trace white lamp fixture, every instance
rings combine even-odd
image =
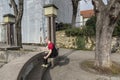
[[[3,17],[4,23],[15,23],[15,16],[12,14],[5,14]]]
[[[44,8],[44,12],[45,16],[57,16],[57,12],[58,8],[53,4],[47,4],[49,5],[45,5]]]

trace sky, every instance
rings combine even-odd
[[[86,2],[83,0],[81,1],[80,2],[80,10],[86,10],[93,9],[92,2],[91,4],[91,0],[90,0],[87,2]]]

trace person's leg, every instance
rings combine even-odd
[[[45,65],[48,64],[48,59],[44,59],[44,63]]]
[[[51,58],[51,67],[54,67],[54,58]]]
[[[49,59],[44,59],[42,66],[44,67],[48,67],[48,61],[47,60]]]
[[[46,59],[43,58],[43,62],[42,66],[44,67],[48,67],[48,58]]]
[[[54,67],[54,58],[50,58],[49,57],[48,62],[51,63],[51,67]]]

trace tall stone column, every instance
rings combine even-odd
[[[48,17],[48,31],[47,29],[48,33],[48,39],[51,40],[51,17]]]
[[[13,24],[7,23],[7,44],[11,46],[14,45],[14,33]]]
[[[56,36],[55,31],[56,31],[55,24],[55,17],[53,15],[51,18],[51,40],[55,45],[56,43],[56,39],[55,34]]]
[[[55,32],[56,28],[55,27],[55,17],[57,16],[57,12],[58,8],[53,4],[47,4],[49,5],[45,5],[44,8],[44,12],[45,16],[49,17],[48,18],[48,25],[49,23],[48,28],[48,36],[49,40],[51,40],[56,46],[56,42],[54,41],[56,41],[55,37],[56,39],[55,34],[56,36]]]

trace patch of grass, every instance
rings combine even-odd
[[[98,67],[94,66],[94,60],[87,60],[85,61],[84,61],[80,64],[82,69],[89,72],[97,74],[111,75],[113,76],[116,75],[120,75],[120,64],[116,63],[117,62],[112,62],[112,66],[109,68]]]

